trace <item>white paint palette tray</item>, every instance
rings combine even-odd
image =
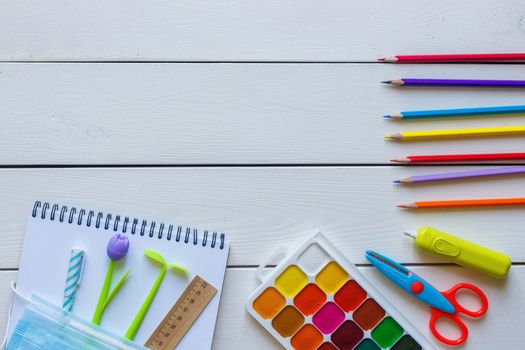
[[[316,233],[282,261],[268,276],[264,276],[262,269],[266,264],[261,265],[257,271],[257,275],[262,284],[248,297],[247,308],[250,314],[287,349],[304,350],[406,350],[435,349],[380,293],[377,289],[368,282],[354,265],[350,262],[320,233]]]

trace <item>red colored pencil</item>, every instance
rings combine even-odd
[[[489,161],[519,160],[525,160],[525,153],[494,153],[490,154],[464,154],[442,155],[433,155],[411,156],[395,159],[392,160],[392,162],[399,163],[411,164],[416,163],[431,163],[454,162],[466,162]]]
[[[378,61],[394,63],[411,63],[444,62],[516,62],[525,61],[525,53],[495,53],[493,54],[454,54],[422,55],[398,55],[391,57],[380,58]]]

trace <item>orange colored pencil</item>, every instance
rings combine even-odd
[[[451,200],[429,201],[418,201],[410,203],[397,205],[398,207],[411,209],[430,208],[462,207],[483,206],[493,206],[516,205],[525,205],[525,198],[496,198],[494,199],[484,199],[462,200]]]

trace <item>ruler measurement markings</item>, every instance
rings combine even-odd
[[[188,286],[155,330],[146,343],[145,346],[153,350],[171,350],[177,345],[193,324],[217,291],[214,287],[200,277],[196,276]]]

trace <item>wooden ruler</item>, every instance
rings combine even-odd
[[[188,331],[204,309],[216,293],[217,289],[200,277],[195,276],[176,303],[175,303],[144,345],[153,350],[173,350]]]

